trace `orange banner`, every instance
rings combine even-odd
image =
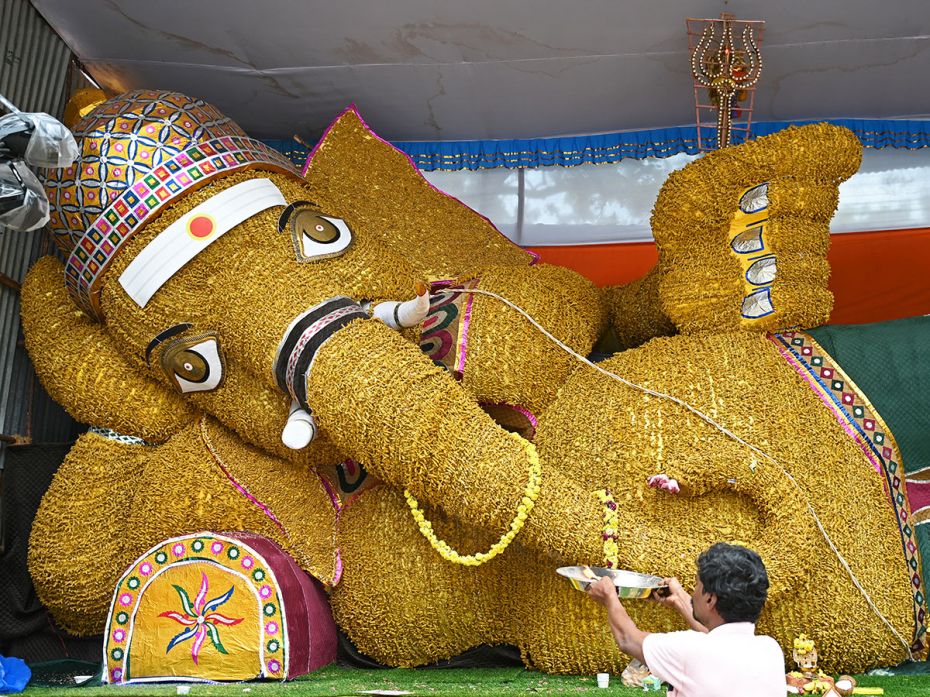
[[[830,288],[836,297],[830,323],[839,324],[867,323],[930,314],[930,228],[837,234],[831,237],[831,247],[828,257],[832,269]],[[542,247],[529,248],[541,256],[541,261],[568,267],[584,275],[600,286],[625,283],[641,277],[655,265],[658,257],[655,242]]]

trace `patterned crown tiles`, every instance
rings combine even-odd
[[[249,139],[237,125],[205,102],[172,92],[138,91],[127,93],[102,104],[81,121],[74,130],[81,154],[70,168],[49,171],[45,183],[51,209],[50,228],[57,245],[67,257],[66,283],[75,303],[97,319],[101,317],[96,295],[97,284],[121,246],[168,202],[218,176],[251,166],[298,175],[290,161],[258,141]]]
[[[92,111],[75,127],[74,134],[81,146],[78,158],[70,168],[49,171],[45,184],[52,211],[49,226],[61,251],[69,255],[82,236],[108,205],[135,182],[192,144],[224,135],[247,135],[212,106],[177,93],[137,91],[109,100]]]

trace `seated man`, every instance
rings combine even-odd
[[[612,579],[604,578],[589,587],[588,592],[594,600],[607,608],[610,628],[621,651],[647,664],[653,674],[673,686],[669,693],[675,697],[727,697],[746,694],[758,697],[783,697],[786,692],[784,656],[778,644],[771,637],[755,635],[755,624],[765,603],[769,582],[763,562],[756,552],[740,546],[718,543],[699,555],[695,591],[690,599],[676,578],[666,579],[670,594],[656,600],[679,612],[693,629],[668,633],[647,633],[637,627],[619,600]]]

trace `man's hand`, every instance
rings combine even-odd
[[[666,592],[661,594],[654,591],[651,598],[660,604],[681,613],[685,610],[690,610],[691,604],[691,598],[683,588],[678,579],[673,577],[662,579],[662,585],[667,587]]]
[[[685,591],[677,578],[670,577],[662,579],[662,584],[667,586],[667,593],[662,594],[652,593],[651,599],[666,607],[673,609],[683,617],[692,629],[706,633],[708,630],[694,618],[691,596]]]
[[[602,577],[596,582],[591,584],[587,590],[588,595],[595,601],[609,610],[615,605],[620,605],[616,587],[613,581],[610,577]]]

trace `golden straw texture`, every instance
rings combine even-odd
[[[675,325],[662,310],[659,298],[659,287],[661,276],[658,267],[654,267],[646,276],[622,286],[613,286],[605,289],[604,294],[611,324],[615,331],[620,349],[634,348],[657,336],[668,336],[677,333]]]
[[[475,294],[470,321],[463,384],[481,402],[520,405],[537,414],[551,401],[559,387],[578,366],[577,360],[546,338],[522,316],[496,298]],[[579,274],[561,267],[545,264],[526,268],[494,266],[481,272],[477,289],[497,293],[519,306],[550,332],[580,354],[587,355],[605,327],[605,314],[600,290]]]
[[[335,577],[335,510],[320,480],[312,470],[283,461],[246,444],[215,421],[208,418],[173,439],[168,448],[159,448],[148,461],[137,485],[129,518],[128,542],[138,554],[164,538],[201,530],[246,530],[272,539],[293,557],[304,570],[325,583],[332,583]]]
[[[829,222],[836,208],[838,185],[857,170],[861,160],[861,145],[849,130],[827,124],[814,124],[786,129],[744,144],[711,153],[669,176],[661,191],[652,215],[652,230],[659,247],[660,289],[661,306],[682,332],[740,329],[763,331],[795,326],[812,327],[828,321],[833,299],[827,288],[829,269],[825,258],[829,243]],[[740,304],[745,293],[742,272],[729,247],[729,226],[744,190],[768,182],[768,220],[765,231],[766,251],[777,256],[777,271],[772,289],[773,314],[751,321],[740,316]]]
[[[810,328],[827,322],[832,308],[832,295],[827,288],[829,269],[826,256],[829,245],[829,224],[838,203],[838,185],[855,173],[861,161],[861,144],[849,130],[824,123],[795,127],[739,145],[712,152],[671,174],[662,187],[653,210],[651,226],[660,253],[657,265],[647,276],[632,283],[607,289],[611,320],[623,347],[637,346],[652,337],[670,335],[675,331],[734,330],[764,331],[794,327]],[[774,313],[752,320],[741,316],[741,303],[748,290],[743,268],[730,247],[730,225],[738,208],[741,194],[751,187],[767,183],[768,203],[764,254],[777,257],[777,270],[771,294]]]
[[[518,646],[526,664],[547,672],[586,674],[601,671],[620,672],[628,660],[618,651],[601,608],[555,573],[552,558],[532,554],[517,540],[498,557],[478,567],[465,567],[444,561],[418,532],[400,493],[385,486],[367,491],[342,514],[340,522],[340,537],[345,565],[351,570],[330,596],[336,620],[362,652],[390,665],[407,666],[424,665],[456,655],[478,644],[510,644]],[[495,536],[449,518],[436,508],[426,511],[438,534],[459,550],[473,552],[488,548]],[[626,604],[635,620],[655,631],[685,628],[679,617],[653,603],[633,601]]]
[[[22,296],[27,345],[49,390],[79,418],[162,444],[134,447],[86,434],[72,450],[43,500],[30,541],[30,565],[41,598],[66,628],[79,633],[100,632],[115,581],[134,557],[165,538],[200,530],[247,530],[276,540],[307,571],[328,584],[336,579],[340,547],[346,574],[331,596],[337,620],[361,650],[392,665],[425,665],[483,642],[517,644],[527,664],[552,672],[620,671],[624,663],[598,606],[553,573],[556,565],[602,564],[606,554],[626,569],[679,577],[690,587],[696,555],[717,540],[742,542],[760,551],[773,581],[761,628],[786,646],[802,631],[817,641],[825,668],[853,671],[900,661],[905,652],[865,603],[818,530],[806,506],[811,505],[875,603],[902,635],[911,636],[911,596],[893,513],[884,498],[881,480],[834,418],[761,333],[765,328],[820,323],[829,314],[827,226],[837,203],[837,185],[858,166],[859,145],[848,131],[824,125],[794,129],[707,156],[669,178],[652,215],[661,260],[652,275],[606,295],[575,273],[531,261],[479,215],[430,187],[404,156],[372,134],[353,110],[338,119],[315,154],[306,179],[254,170],[228,174],[172,202],[124,245],[101,284],[102,324],[93,324],[69,303],[56,260],[42,260],[28,277]],[[336,295],[374,302],[409,299],[420,281],[467,278],[519,305],[577,353],[589,352],[610,313],[624,345],[681,330],[681,336],[653,339],[600,365],[686,400],[779,460],[773,465],[680,407],[619,384],[570,358],[500,300],[476,294],[472,299],[464,378],[458,382],[418,350],[416,329],[398,333],[377,320],[355,319],[324,342],[315,355],[305,383],[320,435],[305,450],[289,451],[279,441],[292,399],[278,386],[274,368],[282,338],[296,316]],[[208,246],[168,280],[142,309],[123,291],[118,277],[156,236],[198,205],[235,184],[268,177],[289,202],[309,201],[346,220],[355,235],[344,255],[315,262],[297,258],[289,230],[278,232],[280,205],[250,217]],[[749,323],[740,317],[745,270],[728,245],[742,192],[763,182],[769,187],[766,242],[778,259],[771,316]],[[216,390],[180,396],[152,340],[167,329],[190,323],[189,336],[211,333],[218,341],[224,379]],[[349,456],[380,480],[337,515],[317,472]],[[478,402],[517,404],[536,412],[539,422],[534,452],[494,423]],[[419,518],[462,556],[507,548],[477,569],[446,562],[418,531]],[[654,604],[630,602],[631,615],[649,632],[681,628],[681,620]],[[680,482],[678,496],[648,488],[647,477],[662,472]],[[401,492],[407,488],[423,509],[413,516]]]
[[[590,370],[580,371],[565,385],[539,425],[537,442],[542,463],[559,462],[565,475],[583,484],[607,486],[618,503],[620,567],[692,579],[696,555],[715,541],[741,542],[759,551],[771,575],[770,599],[760,627],[786,647],[801,630],[816,638],[823,651],[825,669],[859,671],[871,665],[890,665],[905,657],[903,648],[872,612],[817,529],[805,506],[809,503],[879,609],[905,638],[912,634],[912,603],[899,533],[879,475],[819,399],[763,335],[735,332],[659,338],[600,363],[603,367],[650,388],[676,395],[773,457],[795,477],[802,490],[798,492],[778,466],[758,456],[677,405],[626,387]],[[678,480],[682,491],[677,495],[648,488],[646,478],[660,472]]]
[[[153,447],[124,445],[93,434],[83,435],[56,474],[37,515],[30,540],[30,569],[40,598],[66,630],[82,635],[101,632],[115,583],[127,566],[147,549],[165,539],[202,530],[245,530],[270,538],[291,554],[304,570],[327,584],[336,578],[335,510],[322,484],[313,471],[273,457],[246,444],[211,419],[187,427],[165,444]],[[86,526],[92,521],[96,523],[92,535]]]
[[[157,348],[148,368],[142,358],[151,339],[168,327],[184,322],[193,323],[190,333],[216,331],[225,359],[223,384],[216,391],[191,394],[186,397],[250,441],[281,457],[313,465],[332,464],[345,458],[322,436],[301,451],[289,451],[280,443],[280,434],[286,420],[290,401],[275,384],[272,371],[277,348],[290,322],[302,312],[329,298],[340,295],[377,300],[412,297],[417,278],[406,265],[372,237],[357,236],[344,256],[315,263],[297,264],[289,234],[276,231],[281,208],[275,207],[249,218],[205,249],[171,278],[143,308],[138,307],[117,282],[125,267],[156,235],[195,206],[226,189],[249,179],[267,177],[280,189],[288,201],[305,200],[310,196],[304,183],[279,174],[251,171],[227,176],[183,198],[128,242],[125,249],[114,261],[103,284],[102,303],[108,330],[140,368],[171,387],[172,382],[160,369]]]
[[[26,346],[43,386],[76,420],[159,443],[196,418],[197,410],[183,401],[181,396],[141,373],[120,354],[115,343],[105,329],[74,306],[64,286],[62,264],[52,256],[41,258],[31,269],[23,285],[21,313]]]
[[[132,483],[141,472],[152,448],[136,445],[127,445],[92,434],[85,434],[76,442],[59,468],[43,498],[33,523],[29,542],[28,565],[38,597],[65,630],[78,635],[93,635],[102,631],[116,582],[134,556],[126,548],[126,515],[132,503]]]
[[[511,265],[528,265],[533,258],[497,231],[490,222],[457,200],[432,187],[421,175],[405,155],[373,134],[355,111],[349,110],[334,122],[315,152],[305,175],[315,198],[325,209],[343,216],[360,234],[375,236],[415,267],[418,272],[431,280],[456,278],[462,274],[474,274],[478,269],[492,264]]]
[[[326,342],[318,353],[308,381],[308,394],[322,429],[326,430],[335,444],[369,469],[372,474],[398,487],[406,487],[423,504],[441,505],[447,513],[489,530],[496,539],[506,531],[525,492],[528,465],[525,450],[470,399],[459,384],[391,330],[377,322],[357,321],[347,326]],[[570,558],[597,562],[601,551],[599,506],[592,495],[542,459],[542,486],[536,505],[519,537],[520,543]]]

